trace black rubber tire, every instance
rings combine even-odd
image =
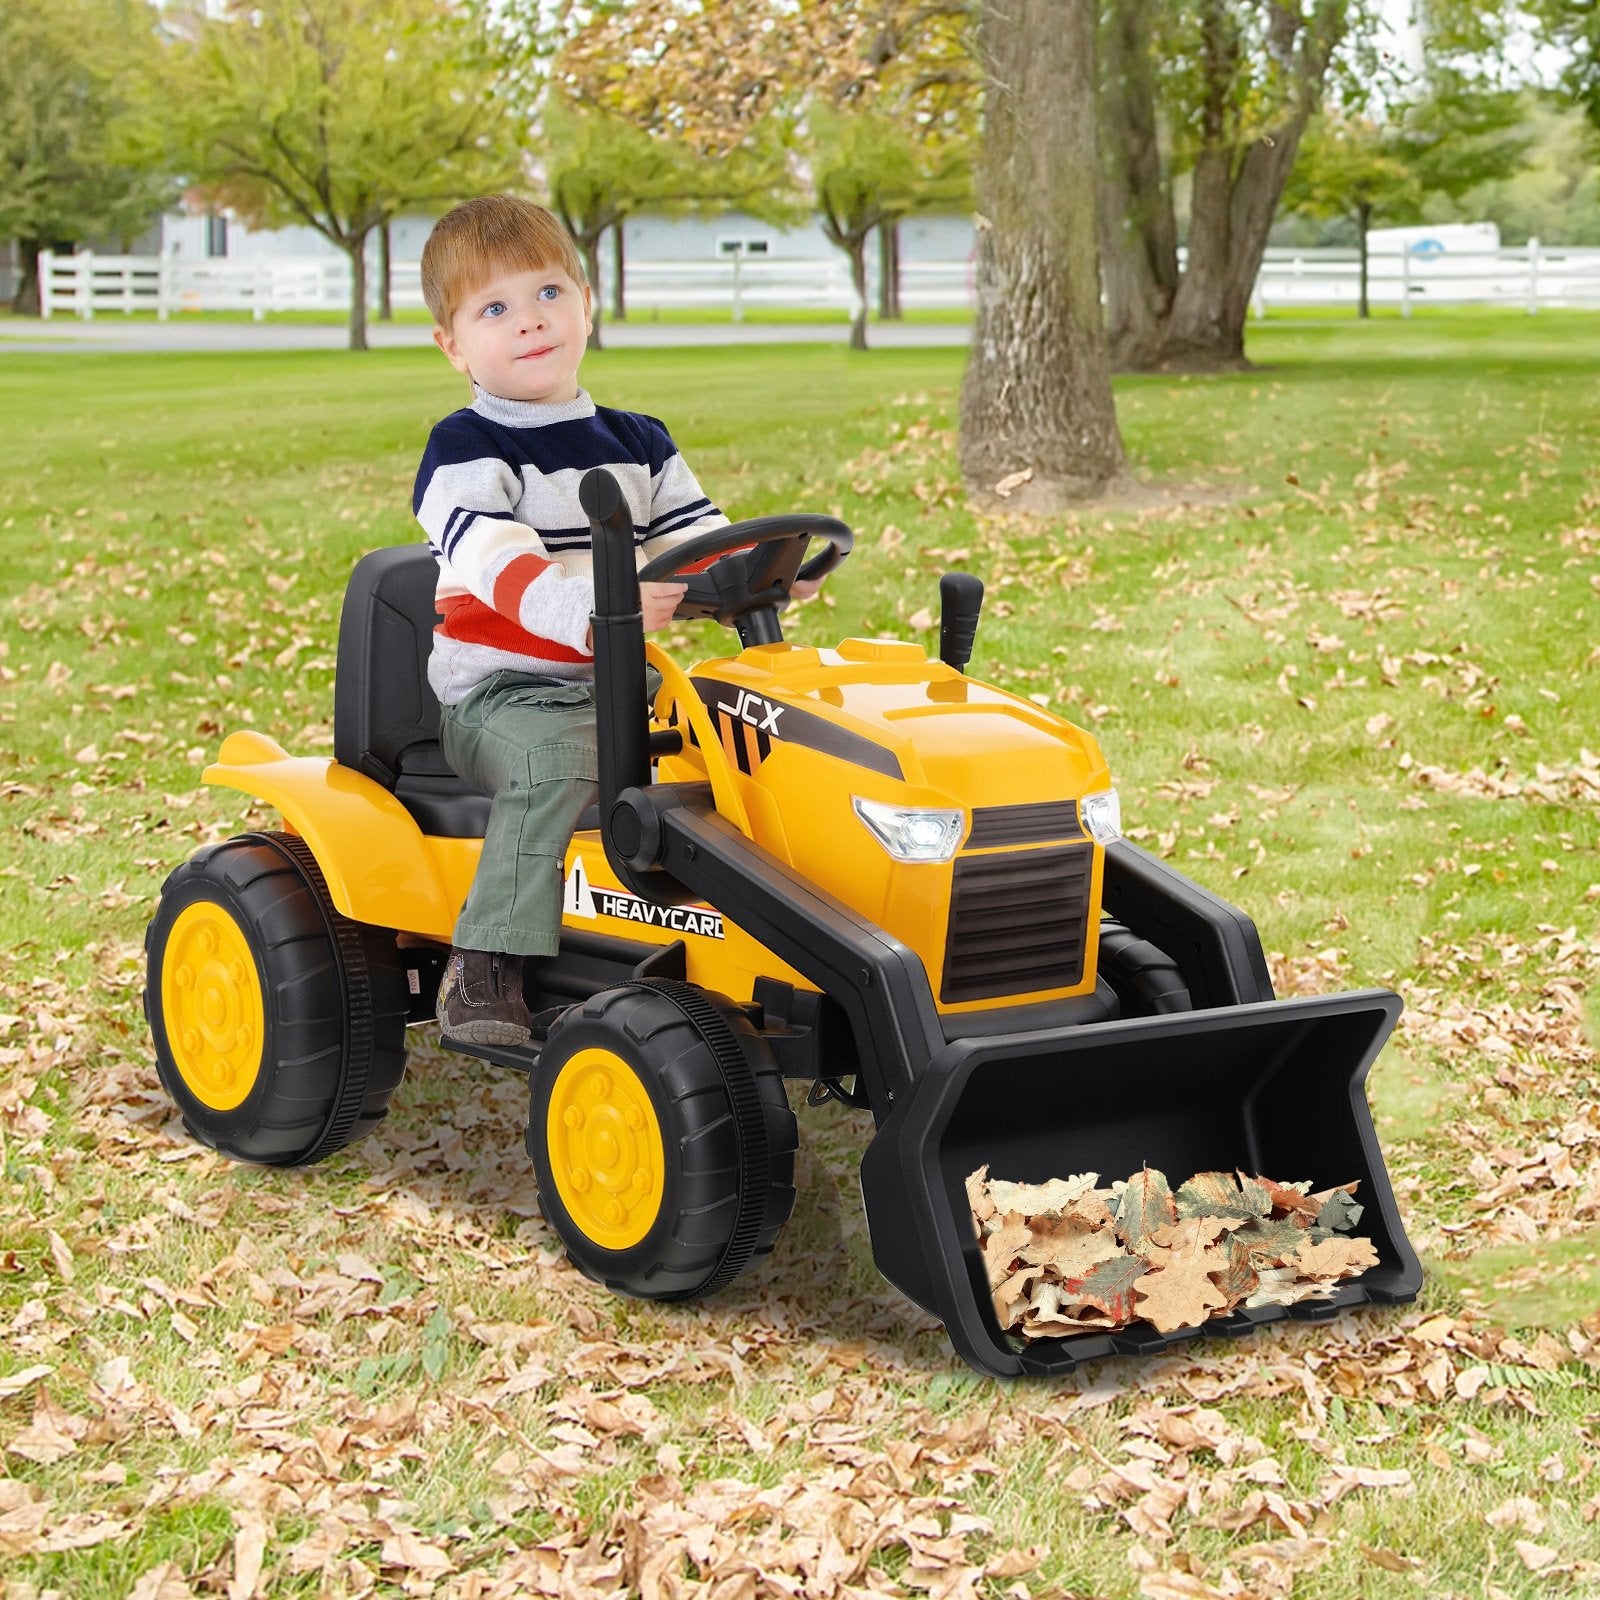
[[[603,991],[565,1013],[553,1027],[531,1075],[527,1146],[535,1169],[542,1211],[580,1272],[621,1294],[665,1302],[714,1294],[771,1250],[795,1203],[794,1162],[799,1134],[780,1070],[746,1016],[724,998],[677,981],[641,980]],[[556,1184],[545,1133],[550,1099],[561,1069],[576,1053],[589,1049],[607,1050],[630,1066],[647,1093],[660,1126],[665,1166],[661,1204],[649,1232],[631,1248],[611,1249],[589,1236],[564,1205]]]
[[[1165,952],[1114,919],[1106,918],[1101,922],[1099,973],[1117,994],[1122,1016],[1127,1018],[1185,1012],[1193,1009],[1192,998],[1175,961]]]
[[[313,854],[295,834],[244,834],[202,849],[168,876],[146,935],[147,977],[143,1001],[161,1079],[194,1139],[240,1162],[277,1166],[310,1165],[363,1137],[381,1122],[404,1073],[408,1000],[402,962],[391,932],[350,921],[337,913]],[[168,1036],[162,1001],[163,964],[172,927],[183,910],[204,900],[231,916],[254,956],[264,1013],[263,1039],[253,1085],[241,1103],[225,1112],[204,1104],[185,1081]]]

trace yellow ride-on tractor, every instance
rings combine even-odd
[[[1094,737],[1037,705],[966,677],[982,586],[966,574],[944,577],[940,659],[913,643],[849,638],[827,651],[784,642],[778,616],[794,578],[832,569],[850,551],[851,530],[825,516],[770,516],[703,535],[635,572],[635,527],[616,480],[595,470],[582,485],[596,553],[595,655],[600,805],[569,847],[562,949],[529,978],[541,1032],[528,1048],[456,1047],[529,1077],[528,1143],[544,1214],[579,1270],[623,1293],[665,1300],[710,1295],[772,1248],[792,1206],[796,1127],[784,1080],[873,1114],[860,1172],[874,1258],[889,1281],[942,1320],[957,1351],[981,1372],[1063,1374],[1087,1358],[1155,1351],[1178,1339],[1416,1296],[1422,1275],[1397,1213],[1362,1088],[1401,1004],[1385,990],[1276,1001],[1253,924],[1219,898],[1120,836],[1111,776]],[[207,846],[170,875],[148,932],[146,1008],[161,1076],[195,1138],[238,1160],[294,1167],[318,1161],[374,1128],[404,1072],[406,1024],[429,1020],[452,929],[475,869],[490,802],[446,767],[425,669],[435,618],[433,557],[417,546],[374,551],[355,567],[340,622],[333,759],[290,755],[258,732],[234,732],[203,777],[269,802],[286,827]],[[1357,1179],[1379,1264],[1323,1300],[1250,1309],[1170,1334],[1145,1326],[1022,1343],[999,1328],[964,1183],[984,1163],[994,1177],[1033,1183],[1070,1174],[1246,1170],[1331,1186]],[[686,672],[640,633],[637,579],[666,579],[714,556],[679,610],[735,628],[743,648]],[[648,716],[647,663],[662,679]]]

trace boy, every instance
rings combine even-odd
[[[591,325],[590,296],[577,249],[551,212],[524,200],[498,194],[462,204],[440,219],[422,252],[422,285],[439,349],[472,383],[473,401],[434,426],[416,481],[413,507],[439,563],[436,628],[428,678],[442,705],[442,752],[459,775],[494,797],[479,867],[456,928],[437,1006],[443,1036],[468,1043],[526,1044],[533,1021],[523,988],[525,959],[552,955],[558,947],[565,850],[583,812],[597,797],[591,618],[593,591],[589,525],[577,489],[586,470],[605,465],[616,476],[631,508],[640,563],[693,535],[725,524],[657,419],[597,406],[576,382]],[[667,624],[684,590],[682,583],[641,584],[642,623],[647,632]]]

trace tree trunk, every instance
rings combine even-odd
[[[1268,47],[1283,77],[1285,97],[1277,124],[1246,145],[1239,142],[1236,80],[1245,45],[1225,3],[1203,0],[1193,9],[1201,30],[1194,64],[1203,82],[1193,121],[1201,146],[1194,163],[1187,265],[1178,281],[1175,249],[1162,233],[1172,209],[1156,148],[1150,5],[1147,0],[1120,0],[1109,9],[1104,97],[1108,148],[1113,158],[1102,199],[1102,233],[1106,254],[1106,291],[1114,352],[1125,367],[1210,369],[1244,364],[1244,330],[1271,223],[1307,121],[1320,103],[1331,55],[1349,29],[1349,0],[1318,0],[1312,7],[1270,7]]]
[[[1251,296],[1263,259],[1271,224],[1298,147],[1307,115],[1300,113],[1251,146],[1235,174],[1229,149],[1204,150],[1196,161],[1188,263],[1175,298],[1160,352],[1161,366],[1201,369],[1244,365],[1244,334]]]
[[[34,239],[19,239],[16,244],[19,281],[10,307],[15,315],[39,317],[41,309],[38,273],[38,254],[50,247],[45,241]]]
[[[901,320],[903,316],[901,300],[901,273],[900,224],[897,220],[880,223],[878,230],[879,252],[879,296],[878,313],[880,320]]]
[[[346,237],[345,247],[351,262],[351,297],[348,347],[354,351],[368,350],[367,329],[367,295],[366,242],[370,229]]]
[[[624,221],[620,220],[613,226],[613,280],[611,286],[611,317],[618,322],[626,320],[625,253]]]
[[[1368,319],[1370,315],[1369,300],[1369,244],[1368,237],[1373,206],[1367,201],[1358,201],[1357,212],[1359,243],[1359,296],[1358,315],[1360,319]]]
[[[600,268],[600,246],[604,231],[603,225],[577,237],[590,290],[590,311],[591,327],[586,346],[590,352],[602,349],[601,325],[602,319]]]
[[[379,228],[379,289],[377,319],[387,323],[393,320],[392,303],[392,254],[391,223],[386,219]]]
[[[1099,211],[1102,247],[1102,277],[1113,365],[1134,369],[1147,368],[1155,363],[1179,278],[1177,227],[1171,197],[1162,179],[1154,66],[1150,46],[1152,0],[1123,0],[1105,10],[1101,38],[1100,92],[1103,171]]]
[[[845,245],[849,255],[855,308],[849,344],[853,350],[868,350],[867,329],[868,286],[867,282],[866,251],[867,231],[861,231],[849,236]]]
[[[1126,460],[1116,421],[1101,306],[1096,227],[1097,162],[1094,0],[982,0],[977,44],[985,82],[984,134],[977,181],[976,327],[961,396],[959,450],[962,470],[973,493],[983,500],[1009,479],[1006,506],[1043,511],[1099,492],[1123,470]]]

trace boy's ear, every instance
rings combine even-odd
[[[435,325],[432,335],[435,344],[459,373],[466,374],[468,370],[467,362],[453,336],[445,328]]]

